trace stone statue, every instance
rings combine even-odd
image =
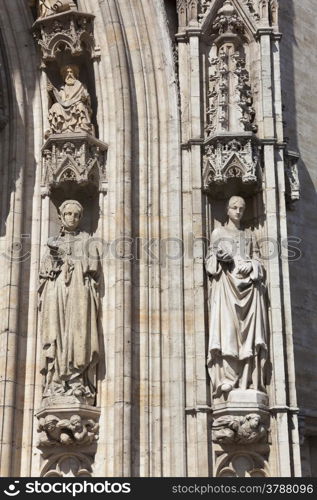
[[[264,270],[259,257],[259,250],[254,235],[251,231],[242,229],[240,224],[245,210],[245,202],[243,198],[234,196],[229,199],[227,208],[228,220],[227,225],[215,229],[212,233],[210,246],[205,263],[207,273],[211,279],[209,346],[208,367],[212,383],[214,398],[218,398],[237,388],[244,390],[249,389],[265,392],[265,367],[267,355],[267,343],[268,331],[266,297],[266,288],[264,282]]]
[[[76,9],[76,7],[75,3],[71,0],[38,0],[38,16],[41,18],[56,14],[62,12],[72,9]]]
[[[90,96],[84,84],[77,79],[79,72],[79,68],[75,65],[66,65],[61,70],[61,74],[66,84],[58,90],[49,82],[48,90],[53,99],[54,103],[49,110],[49,117],[50,129],[46,135],[53,134],[85,132],[94,135],[94,128],[91,122],[92,113]]]
[[[89,240],[88,236],[78,231],[78,226],[83,213],[83,208],[79,202],[72,200],[66,200],[60,207],[60,215],[62,226],[59,236],[48,239],[48,250],[41,263],[39,292],[40,296],[40,308],[42,343],[42,355],[41,372],[45,378],[43,397],[66,396],[71,396],[86,404],[94,404],[96,389],[96,367],[99,357],[98,322],[99,297],[98,292],[99,266],[99,259],[98,250],[95,243]]]

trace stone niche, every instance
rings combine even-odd
[[[100,408],[78,403],[74,403],[70,405],[61,397],[59,402],[55,399],[51,405],[48,400],[37,413],[38,424],[37,429],[38,433],[37,446],[41,451],[41,475],[45,477],[90,477],[92,474],[92,467],[99,437],[99,428]]]

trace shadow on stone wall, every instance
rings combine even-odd
[[[316,56],[317,30],[315,10],[315,0],[306,0],[302,3],[295,0],[281,0],[280,5],[279,23],[283,36],[281,44],[281,60],[282,92],[284,109],[283,114],[285,121],[285,134],[289,150],[299,152],[301,157],[298,165],[301,190],[300,200],[295,203],[287,213],[288,237],[300,238],[301,258],[290,262],[290,275],[293,329],[294,336],[297,394],[301,413],[317,412],[317,400],[310,397],[317,389],[316,338],[317,310],[316,312],[317,294],[315,284],[317,280],[316,252],[317,234],[317,203],[316,191],[317,173],[316,168],[317,146],[315,135],[317,108]]]

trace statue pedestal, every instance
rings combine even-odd
[[[230,392],[226,401],[217,402],[213,403],[213,414],[215,418],[224,415],[246,415],[250,413],[257,413],[263,416],[263,417],[269,413],[268,406],[268,396],[264,393],[256,390],[248,389],[247,390],[235,389]]]

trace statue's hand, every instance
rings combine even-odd
[[[218,250],[216,255],[218,260],[225,262],[230,262],[233,260],[232,255],[227,252],[223,250],[219,249],[221,250]]]

